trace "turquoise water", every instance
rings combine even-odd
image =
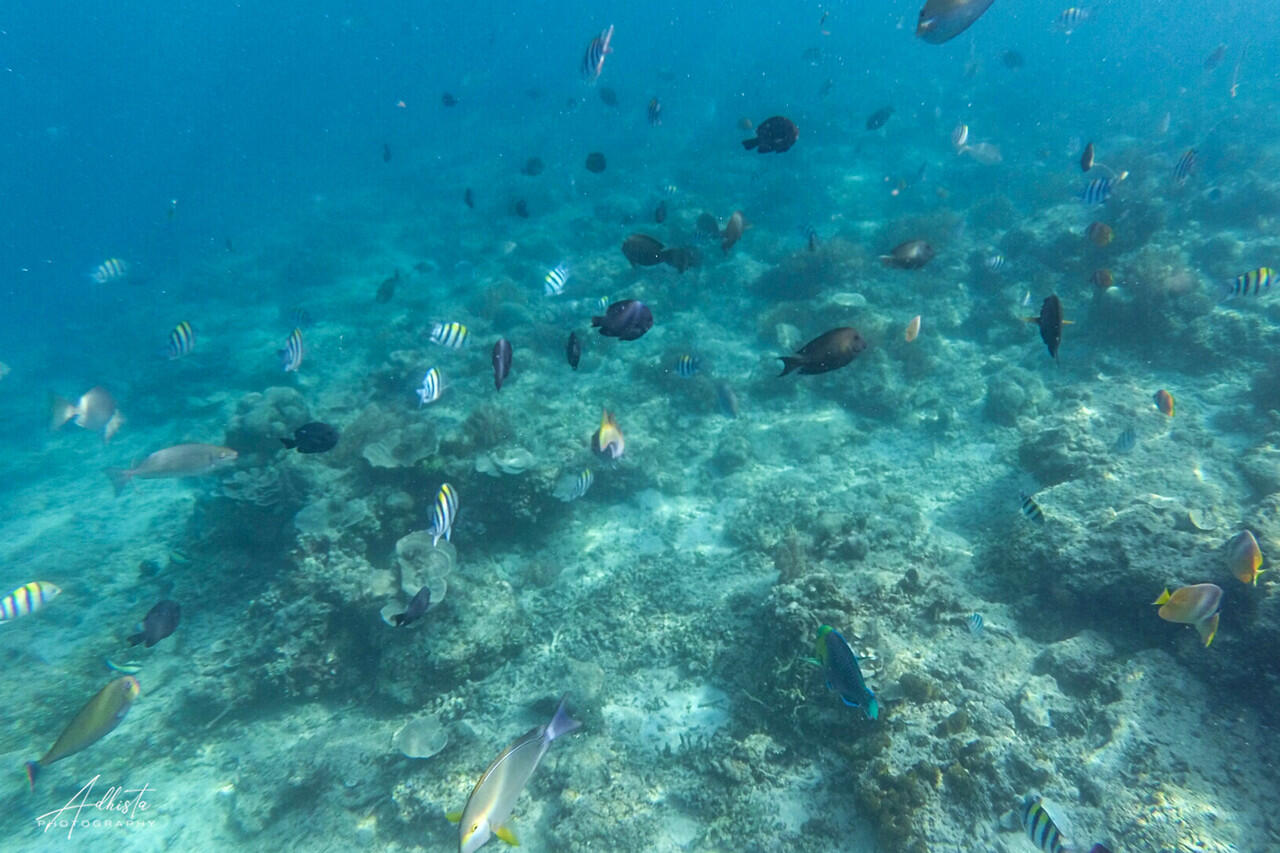
[[[1263,851],[1280,845],[1272,808],[1278,611],[1267,570],[1255,586],[1235,578],[1227,541],[1249,528],[1267,559],[1280,541],[1275,294],[1220,297],[1235,277],[1279,263],[1274,8],[1099,4],[1066,34],[1057,5],[997,3],[965,33],[939,46],[915,38],[916,4],[804,6],[384,5],[39,4],[0,20],[7,125],[0,269],[0,594],[40,580],[62,593],[0,629],[9,671],[0,747],[14,775],[3,796],[13,850],[456,849],[460,830],[447,821],[502,749],[550,719],[562,694],[582,728],[555,740],[515,803],[510,827],[528,850],[1033,851],[1016,815],[1024,796],[1044,796],[1061,831],[1081,849]],[[842,702],[810,660],[822,624],[846,637],[879,704],[876,719]],[[1218,634],[1206,649],[1192,626],[1160,619],[1160,591],[1208,582],[1223,589]],[[836,371],[778,377],[781,356],[846,325],[867,345]],[[71,721],[118,673],[103,660],[136,672],[141,692],[114,729]],[[75,402],[95,386],[110,393],[113,426],[49,428],[49,394]],[[635,341],[595,333],[601,301],[643,300],[654,326]],[[229,448],[235,460],[168,472],[146,467],[148,454],[187,442]],[[696,266],[632,266],[620,247],[635,233],[696,254]],[[800,133],[791,150],[760,155],[740,145],[771,115],[792,119]],[[182,605],[177,630],[148,649],[126,639],[159,600]],[[1066,318],[1056,362],[1029,319],[1056,293]],[[339,429],[335,448],[302,454],[280,443],[310,421]],[[432,544],[432,512],[444,482],[458,495],[450,536]],[[918,271],[881,262],[906,240],[927,240],[935,255]],[[591,452],[606,409],[626,443],[617,461]],[[615,27],[598,81],[579,73],[587,43]],[[500,337],[512,344],[511,372],[496,391],[489,353]],[[405,628],[388,623],[426,585],[432,606]],[[277,355],[296,326],[304,341],[301,365],[285,372]],[[430,341],[436,322],[468,327],[459,350]],[[190,353],[164,353],[180,321],[195,332]],[[1116,181],[1103,205],[1079,200],[1093,178]],[[143,467],[117,498],[103,469]],[[738,210],[749,226],[727,251],[719,234]],[[88,730],[83,748],[59,756],[55,741]],[[417,392],[433,366],[440,397],[424,404]],[[47,756],[31,791],[20,767]],[[563,292],[548,294],[545,277],[565,266]],[[565,358],[571,331],[583,349],[577,370]],[[1086,230],[1096,221],[1113,229],[1105,246]],[[1174,167],[1190,148],[1195,164],[1181,181]],[[1100,165],[1080,171],[1087,142]]]

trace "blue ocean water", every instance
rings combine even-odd
[[[45,607],[0,628],[11,671],[0,746],[14,771],[6,834],[20,850],[65,843],[126,849],[443,848],[459,837],[447,820],[501,749],[551,719],[561,693],[583,728],[556,741],[514,805],[516,832],[529,849],[1031,850],[1015,814],[1023,796],[1043,794],[1082,848],[1268,850],[1278,831],[1259,795],[1239,792],[1211,758],[1242,754],[1238,775],[1269,782],[1277,622],[1268,579],[1241,584],[1221,551],[1236,530],[1253,529],[1265,556],[1277,542],[1272,294],[1220,300],[1225,282],[1276,263],[1276,7],[1099,3],[1065,33],[1059,4],[998,1],[969,30],[940,46],[915,38],[918,4],[213,4],[25,4],[0,15],[3,223],[0,233],[0,594],[40,580],[62,589]],[[49,761],[31,792],[17,768],[42,756],[115,673],[102,660],[137,665],[141,692],[115,730]],[[878,720],[843,705],[808,659],[822,624],[846,635],[881,703]],[[838,371],[778,378],[780,356],[842,326],[856,327],[868,348]],[[1219,583],[1222,627],[1211,645],[1150,606],[1163,589]],[[93,779],[87,814],[111,816],[108,789],[149,790],[123,826],[48,824]],[[655,326],[633,342],[595,334],[601,300],[643,299]],[[636,232],[693,252],[693,267],[633,266],[619,247]],[[110,393],[102,425],[49,427],[49,395],[77,404],[95,386]],[[231,464],[147,469],[150,453],[190,442],[234,450]],[[135,624],[162,598],[182,604],[182,623],[152,649],[128,645]],[[760,155],[740,145],[771,115],[792,119],[800,133],[790,151]],[[335,449],[300,454],[280,442],[314,420],[341,431]],[[460,496],[447,545],[425,536],[443,482]],[[617,461],[590,452],[603,408],[616,416],[626,447]],[[918,271],[881,263],[906,240],[927,240],[935,255]],[[1045,352],[1043,301],[1053,293],[1065,308],[1058,358]],[[738,210],[750,226],[730,249],[698,230],[700,213],[724,229]],[[615,28],[598,81],[579,72],[590,39]],[[497,392],[488,353],[499,336],[513,344],[512,373]],[[424,585],[435,603],[415,625],[386,625]],[[457,351],[428,340],[433,324],[465,323],[469,342]],[[277,355],[296,326],[305,340],[300,368],[285,372]],[[1111,199],[1091,207],[1078,199],[1095,176],[1117,179]],[[167,359],[171,329],[184,320],[195,330],[191,353]],[[142,469],[117,498],[102,469]],[[437,402],[415,395],[430,367],[443,376]],[[544,276],[563,263],[565,292],[548,296]],[[1019,513],[1020,493],[1034,496],[1043,526]],[[581,366],[564,363],[569,332],[582,342]],[[1105,246],[1085,235],[1092,221],[1115,230]],[[1171,418],[1152,401],[1162,387],[1178,401]],[[1185,182],[1173,170],[1190,148],[1196,162]],[[126,273],[91,278],[111,258]],[[1101,166],[1079,169],[1089,141]]]

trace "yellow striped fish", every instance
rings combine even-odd
[[[61,593],[61,589],[53,583],[42,581],[34,581],[19,587],[0,601],[0,623],[6,622],[42,609],[46,604]]]
[[[117,258],[108,258],[89,274],[91,279],[98,284],[104,284],[122,279],[127,275],[128,268],[126,263],[122,260]]]
[[[295,327],[287,339],[285,348],[277,351],[277,355],[280,359],[285,372],[296,372],[302,363],[304,352],[301,328]]]
[[[435,323],[429,336],[432,342],[454,349],[460,349],[468,342],[469,332],[466,326],[458,321],[448,323]]]
[[[1261,291],[1270,288],[1276,277],[1275,269],[1267,267],[1261,267],[1236,277],[1228,286],[1228,296],[1235,295],[1260,295]]]
[[[455,491],[450,484],[444,482],[439,492],[432,513],[432,521],[428,531],[433,537],[433,547],[442,536],[449,542],[451,538],[451,532],[458,505],[458,499]]]
[[[166,356],[171,360],[183,357],[191,352],[195,343],[195,337],[194,330],[188,321],[182,321],[170,332],[168,345],[165,351]]]
[[[32,790],[38,773],[49,765],[84,749],[96,742],[113,730],[124,718],[140,692],[139,682],[133,675],[127,675],[110,682],[91,698],[64,730],[54,744],[42,758],[26,763],[27,774]]]

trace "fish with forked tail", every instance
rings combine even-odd
[[[838,327],[823,334],[807,343],[794,355],[777,357],[783,362],[782,376],[797,370],[802,374],[812,375],[828,372],[847,365],[860,353],[867,348],[867,343],[855,329],[850,327]]]
[[[227,447],[204,444],[180,444],[151,453],[141,464],[129,469],[108,468],[104,471],[111,481],[118,497],[133,478],[152,479],[197,476],[213,472],[234,463],[238,456],[237,451]]]
[[[40,759],[25,763],[29,782],[32,790],[38,774],[49,765],[89,747],[115,729],[126,715],[140,692],[139,682],[133,675],[127,675],[110,682],[95,694],[66,727],[50,749]]]

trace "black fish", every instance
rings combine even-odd
[[[335,427],[323,422],[311,422],[295,430],[293,438],[280,438],[282,443],[286,449],[296,449],[301,453],[306,454],[321,453],[332,449],[337,443],[340,433]]]
[[[390,162],[392,156],[391,151],[388,144],[384,143],[383,152],[382,158],[384,162]]]
[[[423,586],[410,602],[405,612],[392,616],[396,627],[406,626],[419,619],[427,612],[430,602],[430,591],[427,586]]]
[[[919,15],[916,35],[928,43],[941,44],[957,36],[971,25],[988,10],[994,0],[927,0]]]
[[[893,106],[885,106],[872,113],[866,120],[865,126],[867,130],[875,130],[885,125],[895,110]]]
[[[529,218],[530,215],[527,203],[525,199],[520,199],[515,202],[513,209],[515,213],[522,218]]]
[[[474,209],[474,198],[472,189],[468,186],[464,192],[463,200],[467,207]]]
[[[492,362],[496,389],[500,391],[502,385],[510,370],[513,352],[511,345],[505,338],[500,338],[494,345],[492,353]]]
[[[1071,322],[1063,320],[1063,308],[1059,297],[1054,293],[1044,299],[1039,317],[1025,318],[1027,322],[1039,324],[1041,337],[1053,358],[1057,361],[1062,334],[1062,326]]]
[[[819,374],[840,368],[850,363],[856,356],[867,348],[867,343],[856,330],[850,327],[839,327],[826,332],[803,346],[795,355],[777,357],[783,361],[784,367],[780,377],[798,369],[801,374]]]
[[[1220,43],[1206,58],[1203,63],[1203,66],[1206,71],[1212,71],[1220,65],[1225,56],[1227,49],[1226,45]]]
[[[664,261],[664,245],[657,240],[647,235],[637,233],[631,235],[625,239],[622,245],[622,251],[624,255],[633,266],[654,266]]]
[[[598,174],[606,170],[606,160],[604,155],[599,152],[590,152],[586,159],[585,166],[588,171]]]
[[[637,300],[623,300],[609,305],[605,316],[592,316],[592,326],[599,328],[600,334],[628,341],[637,339],[645,334],[653,325],[654,319],[650,310],[644,303]]]
[[[683,274],[688,268],[700,265],[702,255],[695,247],[678,247],[667,249],[663,252],[663,260],[678,271]]]
[[[446,92],[442,94],[441,101],[443,106],[448,107],[455,107],[458,103],[458,99],[450,93]]]
[[[537,157],[529,157],[521,169],[521,173],[527,176],[536,176],[542,173],[545,167],[543,161]]]
[[[1080,165],[1083,172],[1088,172],[1094,164],[1095,160],[1095,148],[1094,144],[1091,140],[1086,146],[1081,155]]]
[[[1002,61],[1005,66],[1012,69],[1021,68],[1025,66],[1025,60],[1023,56],[1019,51],[1009,50],[1002,53]]]
[[[911,240],[898,245],[892,250],[891,254],[880,256],[881,262],[886,266],[909,270],[916,270],[922,268],[935,256],[934,249],[924,240]]]
[[[698,217],[695,223],[695,233],[702,238],[719,240],[721,236],[720,227],[716,217],[708,212],[703,212]]]
[[[742,141],[743,147],[749,150],[754,148],[760,153],[776,152],[781,153],[791,148],[798,139],[798,128],[790,119],[780,116],[775,116],[765,120],[756,129],[756,137]]]
[[[394,275],[384,280],[377,289],[375,299],[378,304],[386,304],[393,298],[396,286],[400,279],[400,272],[397,267]]]
[[[654,222],[660,224],[666,221],[667,214],[667,208],[665,200],[659,202],[654,212]]]
[[[566,354],[567,360],[572,369],[577,370],[581,356],[581,344],[575,332],[571,332],[567,341],[566,348]]]
[[[599,91],[599,95],[602,102],[607,106],[616,107],[618,104],[618,99],[615,91],[609,87],[602,87]]]
[[[131,646],[145,641],[145,645],[148,649],[165,638],[171,635],[178,625],[180,616],[180,607],[178,603],[171,600],[162,600],[152,607],[145,616],[139,632],[127,638]]]

